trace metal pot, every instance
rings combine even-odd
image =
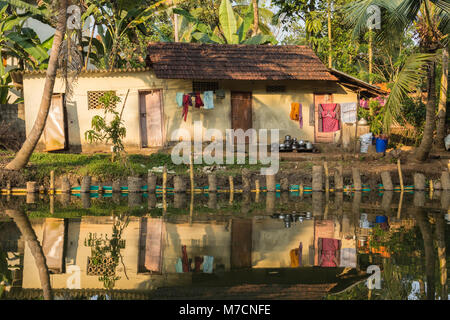
[[[313,144],[312,143],[308,141],[307,143],[306,141],[306,149],[309,150],[313,150]]]

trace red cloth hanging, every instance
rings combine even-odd
[[[337,117],[337,113],[335,112],[337,105],[338,104],[323,104],[321,105],[323,110],[321,114],[323,123],[322,127],[322,131],[325,132],[334,132],[340,130],[339,125],[339,121]]]
[[[204,104],[201,98],[200,93],[195,93],[195,108],[199,108],[204,106]]]
[[[186,93],[183,97],[183,106],[182,117],[183,117],[185,122],[186,122],[189,109],[189,106],[192,106],[192,101],[190,95],[186,95]]]

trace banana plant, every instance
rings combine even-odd
[[[219,26],[213,29],[208,25],[201,22],[188,12],[186,10],[175,8],[174,12],[182,17],[182,33],[181,41],[190,42],[229,44],[276,44],[277,42],[274,36],[267,29],[260,28],[266,32],[253,36],[249,36],[249,32],[253,24],[254,19],[253,10],[253,6],[249,5],[241,17],[235,13],[229,0],[222,0],[219,10]]]
[[[41,42],[37,34],[32,29],[23,27],[25,21],[30,18],[30,15],[25,14],[25,15],[8,14],[7,10],[9,6],[4,3],[0,3],[0,16],[2,19],[0,23],[0,50],[7,56],[16,58],[24,62],[24,65],[32,69],[46,69],[49,58],[48,52],[51,47],[53,40],[53,36],[43,42]]]

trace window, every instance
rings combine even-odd
[[[89,91],[88,94],[88,109],[100,109],[104,108],[104,106],[99,100],[100,96],[101,97],[106,93],[110,91]],[[115,94],[117,93],[115,91],[111,91]]]
[[[197,92],[212,91],[216,92],[219,88],[219,86],[218,82],[195,82],[194,80],[193,85],[193,92]]]
[[[266,88],[266,92],[269,93],[281,93],[286,92],[286,86],[267,86]]]

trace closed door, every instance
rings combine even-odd
[[[161,90],[152,90],[152,91],[139,92],[140,98],[140,116],[141,138],[141,145],[143,148],[150,147],[158,147],[163,146],[163,121],[162,98]]]
[[[315,142],[318,143],[333,143],[334,141],[334,137],[335,133],[333,132],[324,132],[320,130],[319,121],[321,121],[321,119],[319,119],[319,105],[322,104],[328,104],[333,103],[333,95],[331,94],[315,94],[314,96],[315,110]]]
[[[64,150],[68,147],[67,130],[67,120],[63,94],[53,94],[51,104],[49,111],[44,132],[45,151],[59,151]]]
[[[252,92],[231,92],[231,106],[232,126],[233,130],[242,129],[245,131],[253,127],[252,118]]]

